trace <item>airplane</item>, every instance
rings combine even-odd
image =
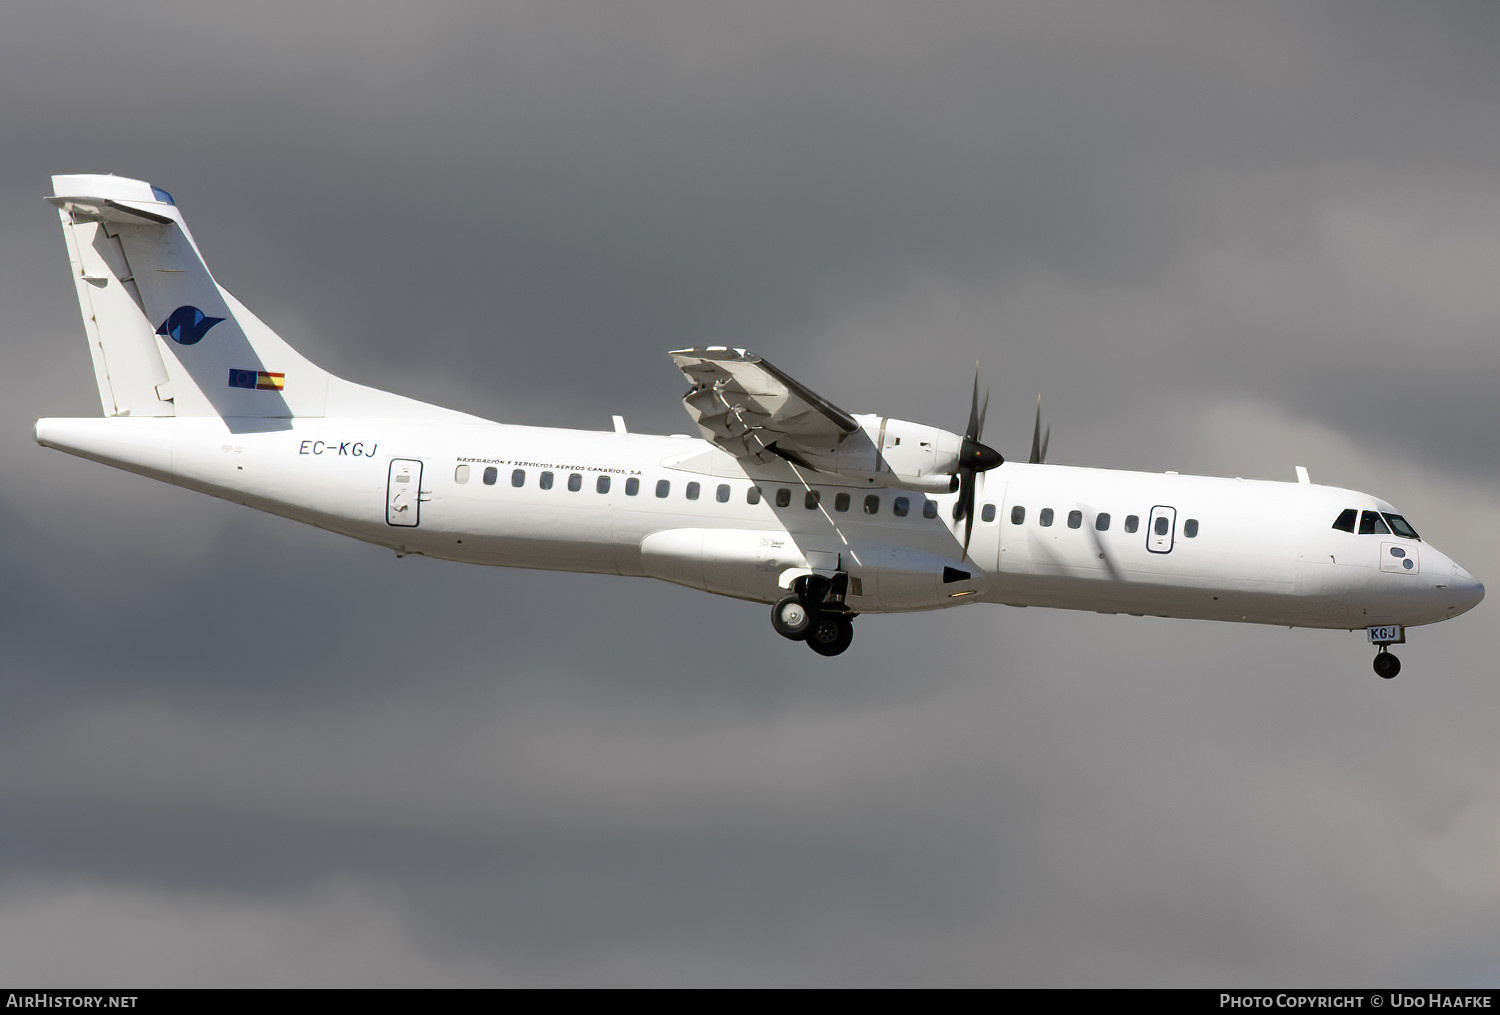
[[[1429,542],[1389,503],[1364,493],[1314,484],[1300,465],[1294,483],[1051,465],[1039,405],[1028,462],[1009,461],[980,440],[989,397],[980,402],[977,372],[964,433],[839,408],[754,353],[720,346],[669,352],[691,385],[683,400],[699,436],[631,434],[617,415],[612,431],[532,427],[496,422],[344,380],[306,360],[213,279],[172,195],[148,182],[109,175],[64,175],[51,178],[104,416],[39,419],[34,430],[38,444],[409,554],[487,565],[648,577],[770,606],[773,630],[828,657],[850,648],[856,616],[991,604],[1367,632],[1378,676],[1395,677],[1406,628],[1443,621],[1472,609],[1484,596],[1484,585]]]

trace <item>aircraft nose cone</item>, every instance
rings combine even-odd
[[[1465,583],[1461,578],[1460,591],[1462,607],[1461,612],[1466,612],[1476,606],[1483,600],[1485,593],[1484,585],[1470,576]]]
[[[1456,616],[1472,609],[1483,600],[1485,593],[1484,585],[1470,574],[1466,569],[1454,562],[1452,566],[1452,577],[1446,584],[1446,595],[1451,608],[1450,616]]]
[[[976,471],[987,471],[996,467],[1003,463],[1004,459],[997,451],[979,442],[966,437],[963,441],[960,454],[960,464]]]

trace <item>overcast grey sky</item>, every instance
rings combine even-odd
[[[1397,681],[1376,679],[1362,635],[993,608],[861,620],[853,650],[827,661],[773,635],[764,609],[644,581],[467,568],[388,553],[35,447],[32,420],[99,411],[47,177],[105,171],[145,178],[175,193],[218,279],[303,352],[341,375],[508,422],[678,432],[689,429],[668,349],[713,343],[750,347],[845,408],[961,427],[975,359],[992,393],[987,442],[1024,455],[1036,391],[1043,391],[1058,462],[1288,479],[1299,463],[1319,482],[1376,492],[1494,589],[1500,571],[1500,8],[1485,2],[554,3],[282,4],[205,15],[200,4],[7,3],[0,11],[0,288],[9,395],[0,409],[0,563],[6,586],[0,728],[0,981],[41,985],[1490,985],[1500,984],[1500,660],[1491,602],[1449,624],[1411,630]]]

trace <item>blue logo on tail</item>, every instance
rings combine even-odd
[[[156,330],[156,334],[170,337],[174,341],[182,345],[193,345],[199,342],[213,326],[221,322],[224,318],[207,316],[196,307],[184,305],[174,310]]]

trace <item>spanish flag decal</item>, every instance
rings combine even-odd
[[[231,369],[229,373],[228,386],[233,387],[264,390],[284,390],[284,373],[249,370]]]

